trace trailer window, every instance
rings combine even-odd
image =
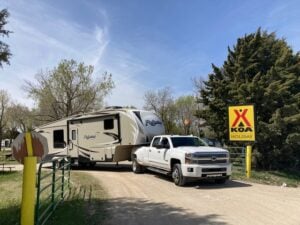
[[[52,147],[57,148],[63,148],[65,147],[64,136],[64,130],[54,130],[53,133],[53,142],[54,146]]]
[[[71,136],[72,140],[76,140],[76,130],[72,130],[72,135],[71,133],[72,138]]]
[[[114,128],[114,120],[112,119],[107,119],[105,120],[104,121],[104,130],[109,130]]]

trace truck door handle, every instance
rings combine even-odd
[[[157,152],[160,153],[160,151]]]
[[[148,151],[151,152],[151,150]]]

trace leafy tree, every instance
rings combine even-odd
[[[7,109],[9,105],[10,101],[10,99],[8,93],[4,90],[0,90],[0,151],[1,149],[1,144],[5,130],[5,128],[7,124]]]
[[[9,64],[9,60],[11,56],[10,49],[9,51],[9,46],[5,43],[0,40],[0,67],[4,66],[3,65],[2,63],[4,63]],[[7,19],[9,16],[8,10],[4,9],[0,11],[0,36],[4,37],[5,36],[9,36],[10,31],[4,29],[4,27],[7,23]]]
[[[99,109],[102,106],[104,97],[111,91],[114,86],[111,74],[105,73],[102,77],[95,81],[93,81],[92,76],[94,70],[93,66],[87,66],[82,63],[78,63],[73,60],[62,60],[57,67],[52,70],[40,73],[36,75],[36,82],[34,83],[26,81],[25,89],[29,94],[32,97],[36,100],[39,113],[39,119],[43,121],[52,121],[72,115],[83,113]]]
[[[175,118],[175,113],[174,100],[172,95],[171,90],[169,87],[165,87],[156,91],[150,91],[146,92],[144,97],[145,103],[144,109],[148,110],[152,110],[158,114],[162,120],[163,122],[165,127],[166,133],[173,133],[176,126],[174,122]]]
[[[201,100],[207,108],[198,112],[198,117],[205,119],[220,139],[228,140],[228,122],[227,107],[231,104],[245,104],[254,103],[255,105],[257,120],[257,141],[254,146],[257,153],[257,165],[266,169],[300,168],[300,60],[299,53],[294,54],[292,50],[288,45],[285,40],[276,38],[275,33],[262,32],[259,28],[257,32],[246,35],[242,38],[238,38],[237,42],[233,49],[228,48],[228,56],[222,67],[212,66],[213,71],[205,82],[203,88],[199,90],[201,94]]]
[[[193,96],[187,95],[189,96],[181,96],[175,100],[176,118],[177,126],[179,127],[180,133],[184,134],[188,134],[192,133],[194,134],[198,134],[198,126],[199,124],[197,119],[195,116],[197,108],[196,100],[197,99]]]
[[[13,131],[10,133],[15,133],[15,131],[17,131],[24,132],[33,130],[34,124],[34,115],[33,111],[28,108],[27,106],[20,104],[12,103],[7,109],[7,115],[8,113],[7,120],[7,129]],[[11,137],[12,139],[15,137]]]

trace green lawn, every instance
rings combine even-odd
[[[92,177],[86,174],[72,171],[71,176],[71,189],[70,194],[63,203],[59,205],[49,221],[46,223],[47,225],[62,224],[66,225],[99,224],[105,219],[106,215],[104,208],[106,198],[106,194],[100,185],[99,182]],[[11,225],[19,224],[20,218],[20,212],[22,180],[22,172],[6,172],[4,173],[0,173],[0,224]]]
[[[251,182],[264,184],[282,186],[280,185],[286,184],[288,188],[289,187],[300,187],[300,172],[295,172],[297,171],[291,172],[292,171],[287,172],[283,171],[264,171],[252,170],[251,178],[249,179],[246,178],[245,173],[242,169],[237,167],[233,167],[233,170],[232,179],[235,179],[249,181]]]
[[[0,164],[14,164],[19,163],[12,157],[6,158],[6,155],[11,154],[11,150],[9,149],[2,149],[0,152]]]

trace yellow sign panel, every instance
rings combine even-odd
[[[228,110],[229,120],[229,137],[230,141],[255,141],[255,123],[254,110],[254,106],[252,105],[241,105],[239,106],[229,106]]]

